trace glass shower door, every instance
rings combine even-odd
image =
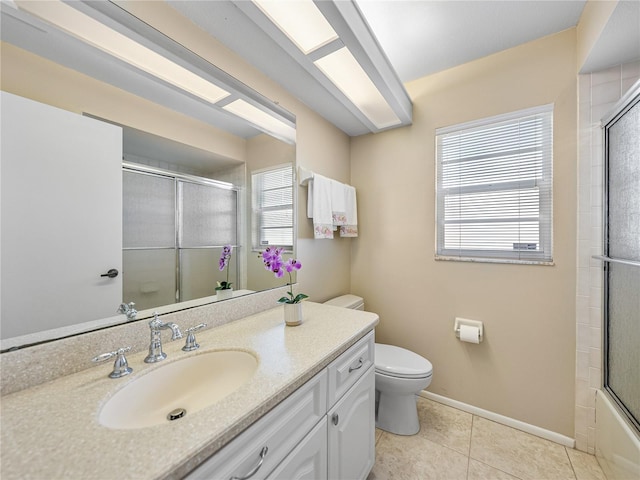
[[[633,426],[640,432],[640,93],[627,103],[618,114],[605,125],[605,173],[606,177],[604,258],[605,264],[604,285],[605,289],[604,306],[604,387]]]
[[[176,303],[176,243],[175,182],[173,178],[124,169],[123,174],[123,301],[127,303],[133,301],[138,311],[165,305]]]
[[[232,288],[238,291],[238,265],[237,261],[239,257],[237,232],[238,228],[238,194],[236,190],[182,181],[178,181],[179,226],[178,243],[180,259],[180,272],[179,287],[181,301],[216,295],[215,287],[218,281],[227,281],[227,270],[229,275],[228,281],[233,283]],[[231,245],[234,249],[229,265],[224,272],[219,272],[218,263],[224,245]]]

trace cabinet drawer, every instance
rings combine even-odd
[[[359,378],[374,364],[374,331],[371,331],[330,364],[328,368],[328,404],[329,408],[352,386],[356,383]]]
[[[317,375],[259,420],[226,446],[207,460],[188,475],[187,479],[228,480],[234,477],[242,478],[257,468],[255,475],[250,476],[252,480],[264,479],[296,446],[325,415],[327,410],[326,399],[327,374],[325,370]]]

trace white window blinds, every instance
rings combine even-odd
[[[436,258],[477,259],[546,263],[552,261],[552,104],[486,119],[436,130],[437,198],[436,205],[437,235]]]
[[[287,251],[291,251],[293,247],[293,170],[292,164],[287,164],[268,169],[253,171],[252,176],[252,194],[253,212],[252,243],[255,250],[262,249],[266,246],[283,246]]]

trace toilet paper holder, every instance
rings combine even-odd
[[[461,318],[456,317],[454,324],[454,331],[457,338],[460,338],[460,326],[464,325],[478,328],[479,342],[483,342],[483,322],[481,321],[467,319]]]

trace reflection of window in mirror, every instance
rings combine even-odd
[[[284,164],[273,167],[253,171],[251,176],[252,202],[253,221],[251,230],[252,234],[252,246],[254,251],[261,250],[268,246],[276,246],[285,247],[286,252],[293,252],[293,164]]]

